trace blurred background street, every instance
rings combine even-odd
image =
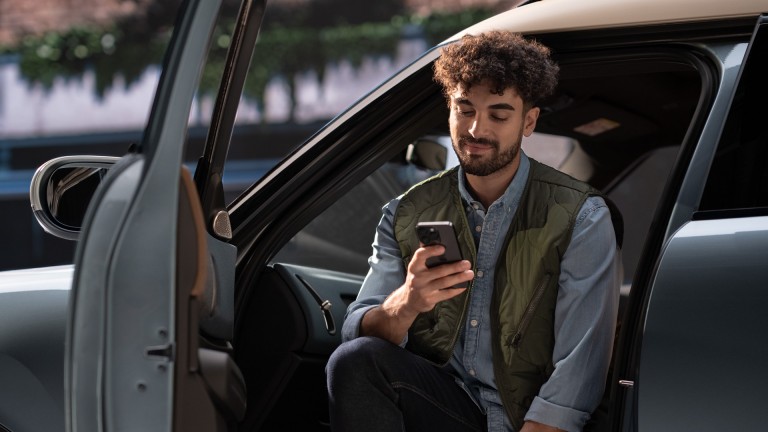
[[[29,181],[35,169],[42,163],[57,156],[76,154],[123,155],[132,143],[140,142],[160,73],[163,54],[169,39],[179,0],[0,0],[0,244],[0,270],[71,263],[75,244],[46,235],[34,220],[28,200]],[[270,0],[238,116],[238,125],[230,154],[235,170],[224,174],[229,196],[235,196],[329,120],[435,44],[459,30],[513,5],[512,0],[378,0],[372,3],[355,0]],[[218,82],[205,72],[189,121],[189,148],[198,150],[203,144]],[[229,41],[224,32],[214,37],[209,68],[222,67]],[[235,2],[225,1],[225,7],[235,7]],[[194,170],[195,160],[185,161]],[[222,30],[233,23],[219,23]]]

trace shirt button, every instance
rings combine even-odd
[[[474,319],[473,318],[470,322],[471,326],[473,327],[477,327],[478,325],[478,320]]]
[[[477,277],[482,278],[484,274],[482,270],[479,270],[477,273]]]
[[[471,376],[475,376],[476,374],[475,370],[474,369],[470,369],[468,372]]]
[[[479,225],[475,227],[476,232],[481,232],[482,230],[482,226]]]
[[[475,210],[479,209],[479,205],[477,203],[473,203],[472,206]]]

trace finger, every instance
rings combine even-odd
[[[425,270],[419,277],[413,274],[409,275],[409,281],[403,286],[408,286],[409,296],[409,302],[415,311],[424,312],[433,309],[436,304],[440,302],[451,298],[462,293],[467,288],[456,288],[455,285],[464,284],[474,277],[474,271],[468,270],[451,274],[447,276],[436,279],[430,279],[431,271]]]
[[[426,260],[431,257],[439,256],[445,253],[445,246],[438,244],[435,245],[425,246],[419,248],[415,251],[411,262],[416,263],[420,266],[426,266]]]
[[[471,262],[464,260],[455,263],[444,264],[430,268],[422,267],[418,264],[413,264],[409,265],[408,274],[407,278],[413,288],[420,290],[426,290],[431,291],[443,289],[453,285],[446,285],[443,279],[450,276],[466,274],[450,280],[458,280],[454,284],[470,280],[475,276],[471,271]]]
[[[444,289],[439,291],[439,295],[436,296],[436,303],[443,301],[448,300],[461,294],[467,290],[467,288],[453,288],[451,289]]]
[[[429,270],[435,279],[445,277],[454,274],[463,272],[471,269],[471,263],[467,260],[463,260],[452,263],[441,264],[437,266],[430,268]]]
[[[437,286],[439,290],[443,290],[448,289],[457,288],[457,286],[466,287],[470,281],[474,278],[474,272],[471,270],[467,270],[462,272],[449,275],[434,281],[434,286]]]

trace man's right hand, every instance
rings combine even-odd
[[[361,323],[360,334],[368,336],[376,336],[390,341],[398,345],[404,340],[409,328],[420,313],[432,310],[438,302],[449,299],[464,292],[467,288],[452,288],[455,286],[471,280],[474,276],[470,262],[466,260],[448,264],[444,264],[430,268],[426,267],[426,260],[431,257],[440,255],[444,253],[444,247],[440,245],[420,247],[415,252],[408,266],[404,284],[393,292],[380,306],[372,309],[365,314]]]

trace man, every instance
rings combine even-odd
[[[370,270],[357,299],[349,308],[343,328],[343,343],[331,358],[327,367],[332,427],[337,431],[539,431],[580,431],[601,399],[609,364],[617,313],[621,267],[617,240],[622,229],[618,212],[610,212],[604,199],[591,187],[528,158],[521,150],[521,138],[533,133],[540,111],[536,104],[554,91],[558,70],[545,47],[511,32],[493,32],[464,38],[445,48],[435,66],[435,79],[442,85],[450,107],[449,127],[454,148],[461,166],[421,183],[387,205],[375,237]],[[421,246],[414,231],[417,221],[448,220],[454,223],[465,261],[427,268],[426,259],[443,253],[443,246]],[[468,288],[453,287],[471,280]]]

